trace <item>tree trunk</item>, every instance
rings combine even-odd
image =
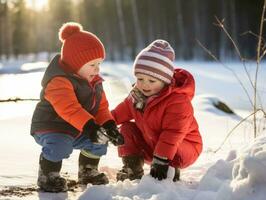
[[[12,40],[11,34],[11,30],[10,23],[11,21],[9,12],[7,2],[4,2],[0,4],[0,42],[0,57],[4,55],[7,59],[8,59],[11,53],[12,45],[12,43],[11,38]]]
[[[124,19],[123,12],[121,4],[121,0],[116,0],[117,15],[118,17],[119,25],[119,29],[121,37],[121,41],[120,42],[122,43],[121,47],[122,51],[120,51],[121,57],[123,61],[125,57],[125,52],[127,55],[127,41],[125,28],[125,24]]]
[[[199,10],[200,4],[198,4],[198,0],[194,0],[193,3],[194,3],[193,8],[194,18],[193,22],[194,20],[195,31],[194,38],[200,40],[201,42],[202,38],[201,27],[200,15]],[[198,53],[203,51],[200,51],[200,47],[194,43],[193,44],[193,58],[197,58],[196,59],[200,57]]]
[[[226,50],[227,50],[226,47],[226,36],[224,32],[222,31],[224,30],[220,30],[219,35],[220,35],[219,39],[220,47],[219,53],[219,57],[221,60],[225,59],[227,55]],[[227,12],[226,3],[224,1],[219,2],[222,4],[221,7],[221,13],[220,20],[225,19],[225,21],[227,16]]]
[[[185,29],[183,15],[181,7],[181,0],[176,0],[177,18],[177,23],[178,31],[177,29],[178,35],[178,44],[179,42],[177,53],[175,54],[180,55],[178,56],[182,58],[186,57],[187,41],[187,39],[185,33]]]
[[[232,32],[232,37],[236,45],[239,47],[238,44],[237,30],[236,15],[235,2],[236,4],[235,0],[231,0],[230,3],[229,8],[230,6],[230,20],[231,24],[230,28]],[[234,55],[231,52],[232,56]]]
[[[144,44],[142,36],[141,29],[139,21],[138,12],[136,2],[136,0],[131,0],[131,5],[132,9],[133,19],[134,26],[136,37],[136,51],[138,52],[143,48]]]

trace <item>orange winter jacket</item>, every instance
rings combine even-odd
[[[59,116],[61,117],[70,124],[80,131],[82,131],[83,126],[88,120],[93,119],[99,124],[102,124],[112,118],[110,111],[108,109],[108,102],[106,96],[104,92],[102,92],[101,100],[99,106],[98,111],[94,116],[84,109],[80,103],[79,103],[77,98],[75,94],[73,86],[69,80],[63,77],[57,77],[50,81],[45,90],[45,94],[44,96],[47,101],[49,101]],[[60,87],[57,86],[60,85]]]
[[[60,56],[56,56],[50,63],[45,72],[42,82],[42,86],[43,88],[40,95],[40,101],[36,106],[32,119],[31,130],[31,134],[46,132],[57,132],[66,133],[76,137],[82,132],[83,127],[88,120],[93,119],[99,124],[101,125],[109,120],[113,120],[106,97],[102,84],[103,79],[98,76],[90,83],[86,80],[82,79],[75,75],[67,73],[60,67],[59,60]]]

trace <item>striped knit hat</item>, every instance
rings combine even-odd
[[[174,66],[173,62],[175,58],[175,53],[173,49],[167,41],[163,40],[156,40],[153,42],[139,53],[135,60],[134,65],[134,74],[140,73],[144,74],[149,75],[162,81],[168,84],[170,84],[174,73]]]

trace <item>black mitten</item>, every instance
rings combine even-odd
[[[93,143],[98,143],[98,136],[99,138],[98,131],[100,130],[101,126],[95,123],[93,119],[91,119],[87,121],[83,128],[83,130],[82,134],[83,134],[89,138]]]
[[[103,128],[105,129],[107,136],[108,134],[109,141],[113,143],[116,146],[125,144],[124,143],[124,139],[121,133],[119,132],[115,123],[113,120],[110,120],[108,121],[103,124]]]
[[[162,158],[154,155],[153,160],[151,165],[150,174],[150,175],[156,179],[161,180],[165,179],[167,178],[167,174],[169,166],[169,160],[167,159]]]

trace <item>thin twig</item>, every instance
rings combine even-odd
[[[262,45],[261,50],[263,50],[263,52],[260,58],[260,61],[266,53],[266,42],[264,38],[259,36],[259,35],[249,30],[250,31],[246,31],[240,35],[242,36],[248,34],[249,34],[256,37],[258,41],[260,38],[261,40],[261,44],[262,42],[261,47]]]
[[[205,51],[216,61],[221,64],[221,65],[232,73],[233,73],[233,74],[236,78],[239,83],[246,94],[249,101],[252,107],[253,107],[253,104],[250,96],[247,90],[242,82],[238,76],[235,72],[234,70],[233,70],[222,62],[209,50],[198,40],[196,39],[197,42],[204,50]]]
[[[263,45],[261,45],[263,50],[264,49],[266,48],[266,43],[265,39],[261,36],[260,36],[257,34],[249,30],[250,31],[247,31],[241,34],[242,35],[250,34],[254,36],[258,39],[261,39],[261,43],[263,43]]]
[[[260,57],[260,60],[265,56],[266,52],[266,50],[264,50]]]
[[[0,103],[5,102],[10,102],[25,101],[38,101],[41,99],[29,98],[24,98],[26,99],[18,98],[8,98],[10,99],[6,99],[0,100]]]
[[[221,28],[225,32],[226,36],[227,36],[234,47],[236,51],[238,56],[244,67],[245,72],[252,87],[253,89],[254,87],[254,85],[251,78],[246,66],[246,59],[243,58],[237,45],[230,34],[225,27],[224,22],[225,20],[223,19],[222,21],[217,18],[219,17],[215,16],[215,18],[218,23],[219,24],[213,23],[217,26]]]
[[[222,21],[219,20],[217,16],[215,16],[215,18],[218,23],[219,24],[215,24],[218,26],[222,28],[225,33],[232,43],[241,61],[243,60],[243,57],[242,57],[239,49],[235,42],[232,38],[230,34],[228,32],[223,23],[224,22],[224,18]]]
[[[222,147],[229,137],[238,126],[239,128],[239,124],[240,125],[244,122],[250,117],[255,114],[259,111],[263,111],[261,112],[265,113],[263,110],[259,109],[254,112],[250,114],[246,117],[241,120],[235,127],[234,126],[232,130],[231,128],[231,130],[227,135],[221,144],[214,152],[215,153],[217,153]]]
[[[263,37],[261,37],[257,34],[251,31],[247,31],[243,33],[242,32],[241,36],[248,34],[249,34],[257,38],[258,40],[261,39],[261,41],[262,41],[264,45],[263,45],[262,49],[264,49],[264,50],[260,58],[260,60],[263,58],[266,53],[266,43]],[[261,98],[262,97],[258,94],[257,93],[257,97],[259,101],[259,105],[260,104],[262,109],[264,110],[263,104]],[[252,81],[248,71],[247,70],[246,66],[244,66],[245,68],[246,73],[248,74],[248,78],[252,84]],[[253,92],[254,90],[254,86],[255,85],[251,84],[253,88]]]
[[[260,64],[261,50],[261,45],[262,39],[261,41],[263,31],[264,17],[265,14],[266,0],[264,0],[263,8],[262,12],[260,25],[259,36],[257,48],[257,60],[256,58],[257,64],[255,76],[254,85],[254,100],[253,104],[254,108],[253,110],[255,111],[257,107],[257,85],[258,73]],[[256,116],[256,112],[253,117],[254,123],[254,136],[256,139],[257,133],[257,127]]]

